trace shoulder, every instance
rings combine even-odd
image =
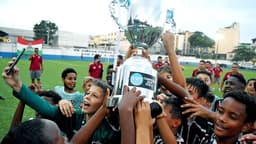
[[[89,66],[94,66],[95,64],[94,63],[90,63]]]
[[[53,90],[56,92],[59,92],[64,90],[64,86],[55,86]]]
[[[80,98],[82,97],[82,99],[84,95],[85,94],[78,91],[77,91],[73,94],[76,96]]]
[[[233,73],[231,72],[226,72],[225,76],[226,75],[231,75]]]

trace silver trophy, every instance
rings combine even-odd
[[[131,87],[129,88],[135,87],[141,91],[141,95],[146,96],[145,101],[151,102],[156,90],[157,84],[157,71],[152,68],[152,64],[150,62],[147,58],[142,57],[142,51],[143,49],[147,50],[154,44],[157,42],[163,30],[166,19],[166,12],[167,10],[164,6],[164,0],[112,0],[110,4],[110,9],[111,15],[114,20],[118,25],[120,29],[124,30],[126,37],[133,47],[138,49],[138,54],[129,58],[125,60],[124,64],[119,67],[117,73],[114,88],[114,93],[112,98],[108,102],[108,107],[115,107],[120,101],[122,97],[124,85]]]

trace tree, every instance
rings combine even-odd
[[[234,51],[233,49],[234,55],[234,56],[232,60],[233,61],[249,61],[253,60],[254,57],[255,59],[256,51],[255,53],[255,48],[250,45],[252,44],[247,44],[243,43],[239,45],[239,47],[238,45]]]
[[[43,38],[44,42],[44,44],[52,45],[53,44],[53,40],[57,39],[58,35],[57,34],[58,30],[58,26],[56,24],[46,20],[42,20],[39,24],[35,24],[33,29],[34,33],[34,40],[38,39]]]
[[[195,32],[190,36],[188,40],[192,49],[193,49],[194,53],[194,54],[198,54],[202,52],[206,52],[207,54],[209,46],[210,47],[213,47],[215,45],[215,41],[203,33],[198,31]],[[202,48],[204,49],[201,49]]]

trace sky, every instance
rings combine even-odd
[[[118,31],[118,27],[117,25],[110,16],[109,7],[110,0],[36,0],[0,0],[0,12],[1,16],[0,21],[0,26],[5,27],[25,29],[32,30],[34,25],[42,20],[49,20],[57,25],[60,31],[66,31],[89,35],[104,34]],[[245,42],[250,43],[252,38],[256,38],[256,31],[254,27],[256,26],[256,10],[253,9],[256,5],[256,0],[247,0],[245,1],[239,0],[171,0],[166,0],[168,8],[174,8],[174,19],[176,23],[176,29],[183,31],[200,31],[214,39],[216,36],[216,32],[219,28],[223,28],[229,26],[234,22],[238,22],[240,25],[240,42]]]

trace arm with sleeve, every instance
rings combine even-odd
[[[58,109],[59,108],[50,104],[42,98],[33,92],[23,84],[19,93],[18,93],[14,91],[14,96],[23,101],[29,106],[33,109],[44,115],[48,116],[52,118],[53,118],[60,114]]]

